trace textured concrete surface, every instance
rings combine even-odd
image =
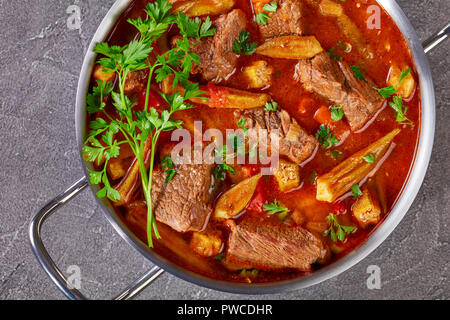
[[[0,0],[0,97],[0,153],[2,155],[0,177],[0,299],[65,299],[39,266],[30,249],[27,236],[28,223],[33,214],[50,199],[82,176],[74,130],[74,105],[78,75],[87,46],[100,21],[115,0],[56,0],[14,1]],[[449,272],[450,170],[450,129],[450,70],[449,41],[429,55],[437,94],[437,132],[433,156],[425,181],[417,198],[402,223],[388,239],[366,259],[340,276],[308,289],[276,295],[267,295],[259,298],[290,299],[357,299],[450,298]],[[56,262],[65,271],[69,265],[79,265],[82,273],[82,290],[93,298],[110,298],[137,276],[152,266],[121,239],[107,222],[90,192],[85,192],[48,222],[44,231],[45,242]],[[448,22],[450,17],[450,2],[446,0],[399,0],[400,4],[410,18],[422,40]],[[227,294],[201,288],[165,274],[141,295],[139,299],[229,299],[250,297]],[[82,10],[82,30],[68,30],[66,23],[68,16],[65,9],[72,4],[77,4]],[[369,291],[366,286],[368,265],[378,265],[381,269],[382,289]]]

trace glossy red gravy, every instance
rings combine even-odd
[[[411,67],[414,78],[418,82],[410,52],[398,28],[386,12],[382,11],[381,30],[368,30],[366,26],[367,14],[367,7],[377,3],[373,0],[365,1],[348,1],[339,3],[345,8],[345,12],[358,27],[375,54],[374,58],[369,61],[365,59],[355,50],[345,54],[337,45],[340,40],[351,42],[343,33],[338,26],[335,18],[322,16],[317,9],[305,4],[304,18],[306,30],[305,34],[315,35],[326,51],[333,46],[349,65],[357,64],[363,67],[366,74],[375,81],[378,88],[385,87],[391,63]],[[395,147],[389,157],[377,172],[367,183],[381,185],[385,191],[386,207],[383,218],[389,213],[399,197],[407,179],[414,160],[420,126],[421,107],[420,102],[420,88],[417,87],[412,97],[404,103],[408,108],[408,118],[414,122],[415,126],[403,126],[401,133],[395,138]],[[293,78],[296,61],[290,60],[264,58],[274,69],[276,79],[268,89],[255,91],[263,91],[271,95],[273,99],[305,128],[313,136],[320,125],[312,118],[319,107],[330,104],[307,91]],[[239,277],[239,272],[231,272],[224,268],[220,261],[213,258],[194,257],[195,252],[186,252],[183,257],[167,249],[166,243],[189,245],[190,233],[180,234],[161,224],[160,229],[163,238],[155,244],[154,251],[185,268],[215,278],[244,282],[248,280]],[[266,200],[271,202],[275,199],[294,206],[299,199],[315,198],[316,191],[311,179],[315,175],[320,175],[326,173],[340,162],[326,155],[326,150],[320,148],[313,159],[301,168],[302,185],[298,189],[288,193],[279,192],[273,177],[265,177],[260,183]],[[387,105],[369,126],[361,132],[351,134],[338,148],[342,153],[341,160],[364,148],[399,126],[395,119],[395,112]],[[129,18],[145,17],[142,9],[148,1],[136,0],[131,4],[114,28],[108,40],[110,44],[124,45],[137,36],[134,28],[125,21]],[[201,119],[208,123],[213,122],[215,127],[223,129],[236,127],[231,111],[216,109],[212,114],[208,107],[199,106],[176,116],[180,119]],[[333,262],[349,252],[366,240],[375,227],[364,229],[359,228],[341,245],[342,252],[333,256],[329,263]],[[241,57],[235,73],[227,80],[219,84],[241,89],[248,90],[248,85],[239,70],[253,61],[260,60],[262,56],[254,55]],[[315,209],[305,213],[309,222],[326,223],[326,217],[333,209],[333,204],[316,201]],[[238,0],[235,5],[247,14],[249,23],[246,29],[250,32],[252,41],[261,41],[257,27],[253,20],[253,13],[250,0]],[[258,282],[273,281],[301,276],[305,273],[287,270],[274,272],[261,272],[254,281]],[[238,219],[250,219],[265,223],[279,223],[269,216],[248,211]],[[340,217],[342,223],[348,225],[357,225],[351,213],[352,197],[347,197],[342,200],[348,209],[346,214]],[[142,240],[146,243],[145,225],[141,228],[129,225]],[[300,105],[304,99],[312,99],[306,110],[301,110]],[[190,263],[191,259],[204,261],[201,266]],[[219,225],[226,237],[228,231]],[[386,44],[390,44],[390,51],[386,50]],[[160,144],[170,136],[166,135]],[[317,263],[314,268],[321,268]],[[323,241],[330,242],[322,237]],[[124,214],[118,209],[119,214]]]

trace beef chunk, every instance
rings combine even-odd
[[[374,89],[375,85],[372,80],[366,77],[366,81],[361,81],[355,78],[354,74],[347,64],[339,61],[339,65],[341,70],[345,76],[346,80],[345,84],[347,89],[348,95],[346,100],[343,104],[343,110],[352,130],[357,130],[363,127],[370,119],[381,107],[385,101],[378,92],[378,91]]]
[[[165,183],[166,175],[163,171],[156,172],[153,176],[152,197],[154,204],[155,215],[157,220],[168,225],[179,232],[196,231],[200,231],[204,229],[211,213],[213,209],[213,202],[216,195],[216,188],[211,188],[212,182],[212,173],[213,165],[201,164],[202,165],[186,164],[182,164],[177,167],[177,173],[169,183]]]
[[[273,111],[269,111],[262,108],[255,108],[257,109],[239,110],[235,112],[236,121],[246,118],[245,127],[248,129],[247,134],[252,141],[259,141],[256,139],[259,130],[267,130],[268,139],[267,144],[270,145],[270,139],[276,134],[275,130],[278,130],[279,144],[279,154],[287,157],[295,163],[300,164],[312,156],[318,145],[317,139],[307,134],[305,130],[284,110]]]
[[[243,11],[239,9],[235,9],[229,13],[218,18],[214,24],[216,31],[214,37],[208,37],[203,39],[195,46],[190,50],[194,53],[198,54],[200,58],[200,63],[199,67],[193,69],[193,73],[200,72],[205,80],[210,81],[219,82],[224,79],[233,72],[236,66],[238,58],[237,54],[233,52],[233,40],[238,39],[240,32],[246,27],[246,17]],[[180,37],[174,37],[171,42],[173,47]]]
[[[302,24],[302,7],[301,0],[280,0],[276,1],[278,4],[278,9],[275,13],[263,11],[262,7],[266,3],[264,2],[253,0],[255,7],[255,13],[265,12],[270,17],[265,25],[258,25],[263,38],[269,38],[290,35],[302,35],[303,31]]]
[[[291,268],[306,271],[311,270],[311,264],[318,259],[323,258],[326,252],[322,243],[318,238],[308,231],[299,226],[295,227],[265,225],[259,225],[249,222],[243,222],[237,225],[231,221],[228,224],[231,229],[228,245],[227,259],[236,263],[249,264],[254,267],[265,269],[270,269]]]
[[[346,117],[353,131],[360,129],[366,124],[376,111],[380,109],[385,101],[373,87],[375,86],[373,82],[366,77],[366,81],[357,80],[348,65],[343,62],[337,62],[331,59],[325,52],[317,55],[313,59],[300,60],[296,68],[296,77],[302,83],[306,90],[316,93],[338,105],[342,105]]]
[[[124,91],[126,95],[131,95],[139,93],[139,92],[145,88],[146,88],[148,76],[148,69],[144,69],[146,70],[141,70],[132,72],[128,74],[125,83],[124,87]]]
[[[327,53],[321,53],[310,59],[300,60],[296,68],[296,76],[302,83],[305,89],[309,91],[314,92],[335,102],[341,102],[345,101],[347,94],[344,84],[345,82],[345,76],[341,71],[338,64],[327,55]]]

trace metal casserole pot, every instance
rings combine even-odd
[[[382,243],[390,234],[400,222],[410,207],[420,188],[428,166],[432,150],[435,130],[435,97],[430,68],[425,54],[450,35],[450,24],[434,35],[422,45],[412,26],[403,12],[396,2],[392,0],[378,0],[379,4],[389,13],[400,29],[411,51],[420,82],[422,107],[420,135],[415,161],[404,189],[395,206],[385,220],[370,236],[367,241],[339,260],[309,275],[298,278],[276,282],[252,284],[233,283],[209,278],[184,269],[152,251],[129,230],[117,215],[108,201],[100,199],[106,217],[121,237],[148,259],[156,265],[113,299],[131,299],[151,283],[165,271],[185,280],[204,287],[233,293],[250,294],[257,294],[278,293],[284,291],[305,288],[336,276],[361,261]],[[41,228],[45,220],[89,185],[88,173],[85,165],[85,176],[42,208],[32,221],[30,225],[29,234],[32,248],[37,258],[46,272],[67,297],[71,299],[87,299],[80,291],[71,288],[67,280],[51,258],[44,246],[41,237]],[[96,43],[104,41],[117,20],[133,0],[117,0],[105,17],[94,36],[84,60],[79,81],[75,111],[77,139],[80,151],[86,131],[86,122],[85,101],[92,70],[96,60],[93,48]],[[94,192],[98,191],[98,186],[89,186]]]

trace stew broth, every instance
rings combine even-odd
[[[370,123],[360,130],[352,133],[333,149],[337,149],[342,153],[333,157],[328,149],[319,147],[312,159],[300,166],[301,184],[288,192],[280,192],[275,176],[263,176],[259,182],[250,204],[235,220],[238,225],[243,221],[251,221],[258,224],[281,225],[295,225],[289,215],[284,221],[275,216],[252,210],[253,202],[272,203],[276,200],[286,206],[291,213],[300,208],[304,219],[302,225],[317,236],[328,248],[328,255],[325,262],[318,261],[312,265],[315,270],[342,257],[364,242],[392,209],[401,193],[414,161],[421,122],[420,88],[416,85],[413,93],[404,103],[407,108],[407,116],[415,125],[399,125],[394,111],[386,103]],[[338,2],[346,14],[356,25],[373,55],[373,59],[366,58],[353,46],[353,50],[347,52],[339,45],[343,42],[354,43],[342,30],[335,17],[323,15],[311,1],[303,1],[303,22],[306,35],[314,35],[326,51],[331,49],[350,65],[359,65],[367,76],[373,80],[378,88],[386,87],[392,65],[410,66],[416,84],[418,83],[411,54],[401,33],[393,21],[385,11],[381,9],[381,29],[368,30],[366,22],[369,17],[367,10],[369,6],[378,4],[375,0]],[[401,130],[391,147],[387,158],[372,177],[368,179],[365,185],[382,193],[381,206],[383,210],[381,221],[366,228],[358,227],[342,241],[333,242],[322,234],[329,228],[328,215],[337,212],[341,226],[359,225],[352,213],[352,208],[356,200],[349,191],[332,203],[316,200],[316,178],[328,172],[344,160],[400,126]],[[320,123],[315,120],[315,115],[320,107],[330,107],[330,101],[308,91],[294,77],[297,61],[271,58],[254,54],[240,56],[234,73],[217,85],[250,91],[267,93],[312,136],[319,130]],[[225,266],[221,258],[217,256],[207,257],[200,256],[191,249],[192,232],[180,233],[163,224],[157,223],[162,238],[155,243],[154,250],[159,254],[187,269],[213,278],[243,282],[265,282],[302,276],[307,272],[290,269],[260,270],[255,277],[247,277],[240,269],[232,271]],[[174,117],[185,122],[200,120],[221,130],[237,127],[233,114],[234,110],[217,108],[213,109],[203,105],[196,105],[195,109],[178,112]],[[136,37],[136,29],[125,21],[129,18],[146,17],[143,10],[148,1],[135,0],[122,15],[106,41],[110,44],[124,45]],[[242,71],[245,66],[264,59],[274,70],[271,85],[261,89],[251,89]],[[254,19],[255,13],[250,0],[237,0],[233,8],[239,8],[246,14],[248,22],[246,29],[250,34],[252,42],[264,43]],[[118,213],[135,233],[146,243],[145,211],[136,220],[125,219],[127,207],[117,207]],[[222,221],[211,218],[208,225],[213,229],[220,230],[225,253],[230,230]],[[240,179],[228,176],[224,183],[223,192],[229,189]],[[160,139],[159,146],[170,144],[170,133],[165,133]],[[191,80],[207,85],[200,76],[194,75]],[[144,199],[141,191],[133,197],[137,201]],[[169,31],[168,38],[178,33],[175,27]],[[255,174],[259,169],[259,165],[248,166]],[[113,113],[113,108],[110,104],[106,107]]]

